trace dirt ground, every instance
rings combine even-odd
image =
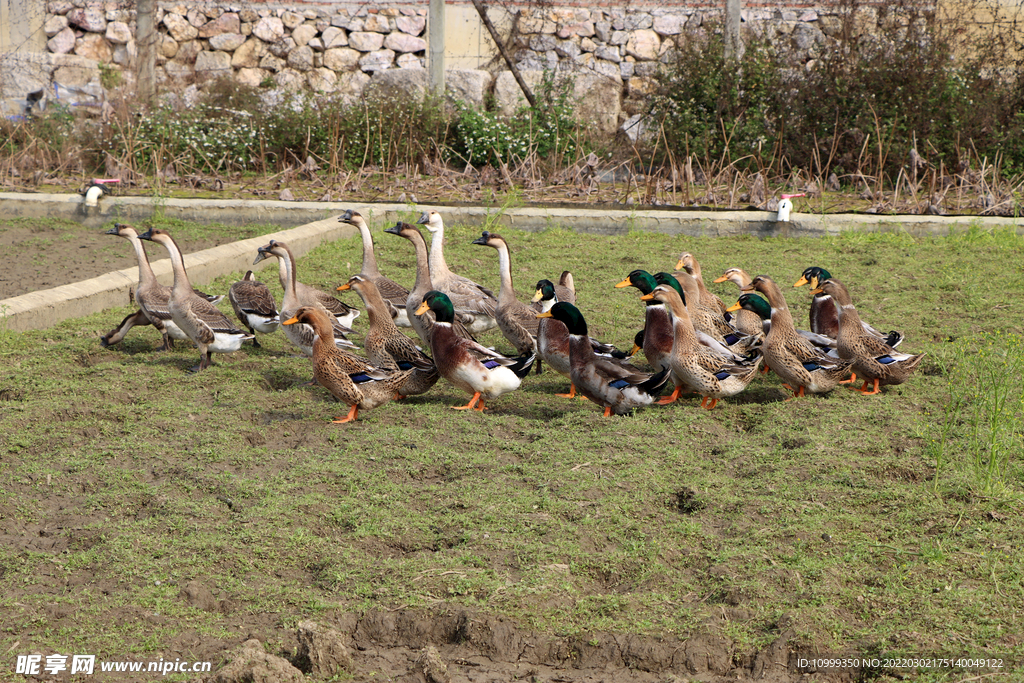
[[[0,219],[0,253],[7,255],[4,268],[0,272],[0,300],[35,291],[47,289],[99,276],[109,272],[135,266],[137,261],[128,241],[71,222],[45,221],[24,221],[9,222]],[[237,238],[224,231],[217,231],[207,235],[178,240],[186,254],[233,241]],[[167,257],[162,248],[154,250],[151,245],[147,248],[152,262]]]

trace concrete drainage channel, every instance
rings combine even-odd
[[[708,211],[684,209],[628,210],[578,206],[500,210],[492,207],[229,200],[163,199],[132,197],[106,197],[95,208],[87,208],[81,196],[15,193],[0,193],[0,219],[16,217],[62,218],[98,228],[112,222],[137,223],[158,215],[201,223],[217,222],[230,225],[272,223],[289,229],[186,255],[186,266],[193,284],[201,286],[220,276],[250,269],[257,249],[272,239],[286,242],[298,258],[323,242],[357,236],[355,228],[338,222],[337,216],[349,207],[362,213],[374,225],[409,219],[423,210],[441,210],[448,224],[483,225],[496,214],[495,225],[531,231],[560,227],[586,233],[615,235],[637,230],[685,236],[726,236],[746,234],[762,237],[800,237],[836,234],[844,230],[902,232],[916,236],[941,235],[976,224],[985,229],[1022,229],[1018,219],[997,217],[881,216],[854,214],[818,215],[795,213],[788,222],[777,222],[775,212],[749,211]],[[129,305],[131,291],[139,280],[136,266],[80,282],[0,300],[0,324],[12,332],[48,328],[68,318],[84,316],[110,308]],[[169,259],[153,261],[154,272],[161,281],[170,284],[172,277]],[[254,269],[266,266],[266,260]]]

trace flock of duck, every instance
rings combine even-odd
[[[356,421],[359,411],[428,391],[441,377],[472,396],[468,403],[455,409],[483,411],[490,400],[517,389],[534,364],[545,363],[570,380],[569,399],[579,394],[604,408],[604,415],[623,414],[647,405],[673,403],[686,391],[699,395],[707,409],[745,389],[760,370],[776,372],[796,399],[807,392],[822,393],[863,378],[862,395],[878,394],[881,386],[904,383],[924,357],[896,351],[904,336],[898,332],[881,333],[860,319],[847,288],[820,266],[806,269],[794,286],[811,285],[810,330],[797,330],[780,287],[765,274],[752,278],[741,269],[731,268],[714,282],[732,281],[740,287],[739,302],[729,307],[705,287],[699,263],[691,253],[682,253],[674,273],[635,270],[615,286],[637,288],[645,305],[644,325],[628,354],[589,337],[586,320],[577,306],[573,276],[565,270],[557,283],[540,279],[530,306],[519,301],[513,287],[509,245],[501,236],[486,231],[472,243],[497,250],[501,285],[497,293],[449,270],[443,254],[444,225],[437,211],[424,212],[418,222],[432,234],[430,251],[418,225],[400,222],[384,231],[408,239],[416,254],[416,276],[412,291],[379,273],[369,226],[358,212],[348,210],[338,219],[359,229],[363,246],[362,270],[336,289],[355,291],[363,301],[369,321],[362,357],[347,338],[359,312],[328,293],[297,281],[295,260],[286,244],[273,240],[259,249],[254,263],[276,256],[284,295],[279,310],[268,286],[254,279],[252,271],[229,288],[228,300],[247,332],[238,328],[214,305],[221,299],[191,288],[179,248],[167,230],[152,229],[143,234],[122,223],[107,231],[132,242],[141,272],[135,298],[140,307],[100,341],[105,347],[121,341],[133,325],[152,325],[163,334],[163,349],[171,349],[175,340],[190,340],[201,352],[196,372],[211,366],[211,354],[237,351],[247,339],[258,346],[256,333],[273,333],[280,324],[287,339],[312,360],[314,380],[351,409],[337,423]],[[163,245],[172,259],[173,286],[159,285],[150,267],[142,239]],[[476,342],[474,335],[497,326],[518,355],[509,358]],[[654,372],[642,372],[629,361],[641,349]],[[412,327],[423,344],[422,349],[398,327]],[[670,380],[674,391],[658,398]]]

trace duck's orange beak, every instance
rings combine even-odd
[[[351,289],[351,285],[347,282],[336,288],[336,291],[342,291],[349,290]]]
[[[676,270],[683,270],[684,268],[684,260],[681,258],[677,263],[675,267]]]
[[[293,316],[293,317],[287,320],[282,322],[281,324],[285,325],[289,325],[298,323],[299,321],[297,317],[298,316]]]
[[[715,283],[721,283],[729,279],[726,275],[725,275],[723,275],[713,281]]]
[[[809,282],[804,276],[800,276],[802,277],[792,286],[796,287],[800,287],[804,285],[809,283]]]
[[[428,311],[429,307],[428,303],[424,300],[414,313],[416,315],[422,315]]]
[[[742,308],[741,304],[738,302],[733,305],[727,308],[725,312],[731,312],[740,310]]]
[[[640,300],[647,301],[652,300],[655,298],[653,292],[651,293],[640,296]]]
[[[625,287],[633,285],[632,284],[629,279],[630,278],[627,278],[615,285],[616,288],[621,288]]]
[[[535,316],[538,318],[552,318],[553,316],[550,311],[540,313]]]

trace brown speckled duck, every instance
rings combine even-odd
[[[803,397],[806,391],[814,393],[825,393],[832,390],[850,372],[851,362],[831,357],[796,332],[791,315],[781,291],[772,279],[764,275],[755,277],[743,291],[747,292],[758,291],[765,295],[771,308],[771,327],[761,347],[766,364],[785,382],[784,386],[795,394],[792,398]],[[740,305],[735,304],[734,309],[739,311]]]
[[[356,420],[360,409],[367,410],[377,407],[395,398],[401,385],[408,380],[413,370],[394,373],[384,372],[354,355],[337,348],[333,343],[324,343],[324,339],[332,339],[332,325],[329,314],[317,308],[304,306],[298,309],[294,316],[281,322],[285,327],[301,324],[309,325],[315,331],[312,354],[314,376],[318,384],[326,389],[340,401],[350,406],[349,413],[344,417],[334,417],[334,423],[348,423]]]
[[[363,300],[369,321],[369,329],[364,340],[364,350],[370,363],[382,369],[393,372],[408,370],[413,371],[409,378],[398,390],[399,398],[423,393],[432,388],[439,378],[439,374],[432,360],[416,347],[412,340],[399,330],[373,280],[361,275],[356,275],[338,287],[338,291],[355,290]]]
[[[253,336],[253,346],[260,347],[259,343],[255,336],[256,331],[266,334],[273,333],[278,328],[280,320],[273,295],[265,284],[255,279],[253,271],[249,270],[241,280],[232,284],[228,294],[228,298],[237,317]]]

